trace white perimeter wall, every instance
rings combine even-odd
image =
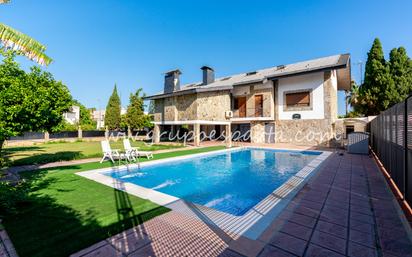
[[[278,84],[277,106],[280,120],[292,120],[292,115],[296,113],[301,114],[301,119],[324,119],[324,91],[323,87],[324,77],[324,72],[319,72],[302,75],[279,79]],[[312,89],[312,97],[311,101],[313,101],[312,106],[313,106],[312,110],[296,111],[284,111],[284,92],[297,90],[301,90],[304,89]],[[334,78],[336,79],[336,75]]]

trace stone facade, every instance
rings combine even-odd
[[[250,130],[251,140],[252,143],[265,143],[265,123],[263,122],[251,122]]]
[[[290,143],[298,145],[322,145],[327,146],[334,137],[334,130],[332,125],[329,120],[325,119],[314,119],[310,120],[306,119],[307,120],[288,120],[276,121],[275,123],[276,143]]]
[[[225,112],[231,110],[231,106],[230,91],[217,91],[215,92],[210,92],[198,93],[196,102],[197,102],[197,120],[220,121],[226,121]]]
[[[198,115],[198,107],[197,98],[195,94],[191,94],[189,95],[185,95],[177,96],[175,100],[175,104],[177,109],[177,120],[193,120],[197,119]]]
[[[230,104],[230,96],[229,91],[218,91],[214,92],[208,92],[175,96],[155,100],[154,122],[169,121],[201,120],[214,121],[225,121],[225,111],[229,111],[231,109]]]
[[[333,124],[337,118],[337,93],[336,76],[336,72],[334,71],[326,71],[328,72],[324,72],[324,81],[323,85],[324,93],[324,117],[325,119],[329,119]]]
[[[240,90],[234,91],[233,97],[237,97],[246,96],[246,117],[255,117],[255,95],[262,95],[263,99],[263,117],[274,117],[274,95],[273,82],[269,81],[264,84],[257,84],[245,86],[241,87],[245,90]],[[233,110],[234,114],[234,117],[239,117],[239,110]]]

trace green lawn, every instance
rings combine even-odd
[[[48,256],[67,256],[84,248],[160,214],[169,210],[150,202],[89,180],[75,174],[76,172],[112,166],[110,162],[92,163],[26,172],[21,175],[29,182],[28,200],[19,206],[16,214],[8,214],[3,219],[3,223],[16,248],[19,255],[35,257]],[[160,159],[197,153],[223,149],[223,146],[211,147],[156,154],[154,159]]]
[[[37,164],[42,164],[52,162],[87,158],[98,157],[102,157],[100,142],[96,141],[78,141],[74,142],[57,142],[43,143],[31,146],[17,147],[5,147],[5,157],[10,161],[10,166]],[[183,145],[170,144],[152,145],[147,145],[143,142],[139,141],[131,141],[132,146],[141,148],[139,150],[150,151],[183,147]],[[112,149],[123,149],[122,139],[117,142],[111,142]]]

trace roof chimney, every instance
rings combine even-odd
[[[214,70],[211,68],[207,66],[206,66],[201,67],[201,68],[203,72],[203,85],[207,85],[214,82],[215,80]]]
[[[179,69],[177,69],[165,73],[164,92],[165,93],[172,93],[172,92],[180,90],[180,81],[179,76],[181,73]]]

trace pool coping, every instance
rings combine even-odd
[[[247,147],[225,149],[201,153],[168,158],[135,164],[131,164],[114,167],[85,171],[76,173],[78,175],[113,188],[124,191],[132,195],[148,200],[176,211],[201,220],[222,230],[233,238],[237,238],[241,236],[254,240],[258,238],[293,198],[311,177],[315,174],[322,162],[328,158],[332,152],[328,151],[324,151],[292,149],[277,149],[269,147],[265,147],[245,146]],[[138,168],[170,162],[195,158],[245,149],[252,149],[281,150],[287,151],[310,152],[317,152],[322,153],[291,177],[279,187],[251,208],[243,215],[237,216],[208,207],[202,205],[191,203],[177,197],[173,196],[151,189],[110,177],[102,173],[110,171]]]

